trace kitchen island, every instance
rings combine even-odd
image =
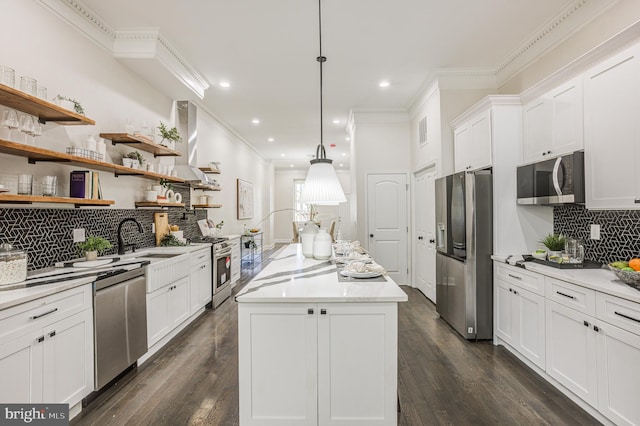
[[[338,276],[338,269],[333,262],[304,258],[300,244],[290,244],[235,297],[238,304],[240,425],[395,425],[397,417],[397,303],[407,301],[407,295],[390,278],[344,280]]]

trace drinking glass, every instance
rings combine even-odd
[[[37,97],[43,100],[47,100],[47,88],[43,86],[39,85],[37,85],[37,90],[36,88],[37,93]]]
[[[9,87],[14,88],[15,86],[15,73],[14,69],[6,66],[0,66],[0,83]]]
[[[33,78],[24,76],[21,77],[20,86],[20,90],[30,95],[35,96],[37,95],[37,80]]]
[[[44,176],[42,179],[42,188],[43,196],[55,196],[57,191],[57,176]]]
[[[4,109],[3,112],[1,125],[8,128],[8,132],[7,139],[12,141],[11,131],[17,129],[19,126],[18,116],[16,111],[11,109]]]
[[[26,135],[25,138],[25,143],[29,143],[28,136],[32,135],[34,131],[33,118],[29,115],[21,115],[20,118],[20,131],[24,133]]]
[[[35,146],[35,138],[41,136],[42,134],[42,126],[40,122],[39,122],[37,118],[33,118],[33,130],[32,135],[33,139],[33,143]]]
[[[32,194],[33,175],[27,174],[18,174],[18,194],[28,195]]]

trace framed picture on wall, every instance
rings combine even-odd
[[[253,217],[254,213],[254,197],[253,184],[249,182],[239,179],[237,179],[237,219],[248,219]]]

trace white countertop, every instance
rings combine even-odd
[[[67,268],[48,268],[28,272],[29,282],[33,282],[34,277],[44,276],[51,272],[59,271],[78,273],[90,273],[100,270],[106,270],[132,262],[134,258],[142,261],[159,262],[167,259],[149,258],[144,258],[144,255],[152,253],[183,254],[200,250],[206,247],[210,247],[211,243],[203,243],[186,246],[168,247],[152,247],[140,249],[134,253],[128,253],[124,255],[105,256],[105,258],[110,257],[120,257],[121,260],[104,266],[93,268],[83,268],[79,267]],[[94,281],[95,277],[90,276],[47,284],[24,287],[5,290],[0,289],[0,310],[5,309],[40,298],[86,284]],[[7,285],[7,288],[27,283],[26,282]]]
[[[365,279],[340,282],[337,275],[337,266],[330,261],[323,261],[303,257],[301,250],[301,244],[290,244],[262,271],[237,294],[236,301],[240,303],[271,303],[360,302],[400,302],[407,301],[408,297],[393,280],[387,277],[385,282],[369,281]]]
[[[549,277],[565,281],[600,292],[616,296],[638,303],[640,303],[640,291],[637,290],[617,279],[613,272],[606,269],[561,269],[548,266],[533,262],[524,262],[523,264],[526,270],[541,274]],[[506,264],[506,256],[494,255],[492,259]]]

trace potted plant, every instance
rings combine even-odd
[[[165,146],[169,146],[169,144],[173,144],[175,147],[175,143],[181,142],[182,139],[176,127],[170,128],[162,122],[160,122],[160,127],[159,125],[158,130],[162,139],[160,144]]]
[[[123,158],[123,165],[127,167],[135,168],[136,169],[140,167],[144,162],[144,159],[141,154],[137,151],[133,151],[128,153]]]
[[[86,260],[96,260],[98,255],[102,253],[103,251],[111,248],[112,244],[106,239],[102,237],[98,236],[89,236],[85,241],[77,244],[77,246],[81,254],[84,254]]]
[[[547,260],[558,263],[562,261],[561,251],[564,250],[566,240],[565,236],[561,234],[548,234],[541,242],[548,250],[547,256]]]
[[[67,109],[73,109],[77,113],[83,115],[86,113],[80,103],[74,99],[58,95],[53,98],[53,102]]]

